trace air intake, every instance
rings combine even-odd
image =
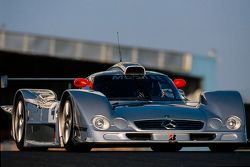
[[[124,75],[144,75],[146,74],[145,69],[144,67],[139,64],[135,63],[127,62],[121,62],[119,63],[118,63],[114,65],[110,68],[107,70],[117,70],[121,71]]]
[[[137,126],[136,127],[142,130],[166,130],[169,129],[165,126],[163,125],[166,125],[170,123],[170,120],[143,120],[141,121],[136,121],[133,123]],[[175,122],[175,127],[174,127],[170,129],[179,130],[199,130],[203,128],[204,124],[202,121],[190,120],[171,120]]]
[[[137,66],[130,66],[132,67],[127,67],[125,73],[125,75],[145,75],[145,71],[144,67],[140,66],[135,67]]]

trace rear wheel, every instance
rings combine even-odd
[[[178,145],[170,145],[164,146],[158,145],[160,146],[153,146],[150,148],[154,151],[159,152],[176,152],[182,149],[182,147]]]
[[[27,132],[25,131],[26,119],[26,115],[24,101],[23,97],[20,95],[17,99],[14,108],[14,119],[13,130],[15,138],[16,145],[19,150],[22,151],[47,151],[48,148],[46,147],[28,147],[30,148],[24,147],[25,133]]]
[[[25,127],[25,122],[26,124],[25,115],[25,110],[24,101],[21,95],[17,100],[17,102],[14,109],[14,114],[15,112],[14,119],[14,132],[15,140],[17,147],[20,151],[24,150],[24,145]]]
[[[74,134],[73,125],[73,110],[72,103],[70,98],[67,98],[64,104],[63,105],[63,110],[61,111],[59,123],[60,124],[60,128],[62,139],[64,146],[67,151],[78,151],[76,152],[84,151],[89,151],[92,149],[87,145],[76,145],[73,141]]]

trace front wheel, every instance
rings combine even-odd
[[[231,152],[235,151],[238,147],[237,145],[226,145],[220,144],[222,145],[218,144],[215,144],[217,145],[213,145],[209,146],[210,151],[215,152]]]
[[[158,145],[160,146],[153,146],[150,148],[154,151],[159,152],[176,152],[182,149],[182,147],[178,145],[170,145],[164,146]]]
[[[73,111],[72,102],[70,98],[68,97],[63,105],[63,110],[61,111],[59,123],[61,135],[64,146],[67,151],[75,151],[79,152],[84,151],[89,151],[92,149],[88,146],[82,145],[76,145],[73,141],[74,134],[73,125]]]

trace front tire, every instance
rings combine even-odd
[[[87,145],[75,145],[73,137],[74,137],[73,120],[73,111],[72,102],[69,96],[65,101],[63,105],[62,111],[61,111],[59,123],[62,140],[63,143],[65,148],[67,151],[82,152],[86,152],[92,150],[90,149],[92,148]]]
[[[213,145],[209,146],[210,151],[215,152],[231,152],[235,151],[238,147],[237,145],[226,145],[220,144],[222,145],[218,144],[215,144],[217,145]]]
[[[156,152],[176,152],[181,150],[183,148],[181,146],[177,145],[168,145],[164,146],[158,145],[160,146],[152,146],[151,149]]]

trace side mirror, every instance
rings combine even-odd
[[[181,88],[185,87],[186,85],[186,81],[183,79],[174,79],[174,81],[173,81],[175,85],[178,89]]]
[[[91,89],[93,88],[93,83],[87,79],[85,78],[76,78],[74,81],[74,86],[78,88],[83,88],[87,86]]]

